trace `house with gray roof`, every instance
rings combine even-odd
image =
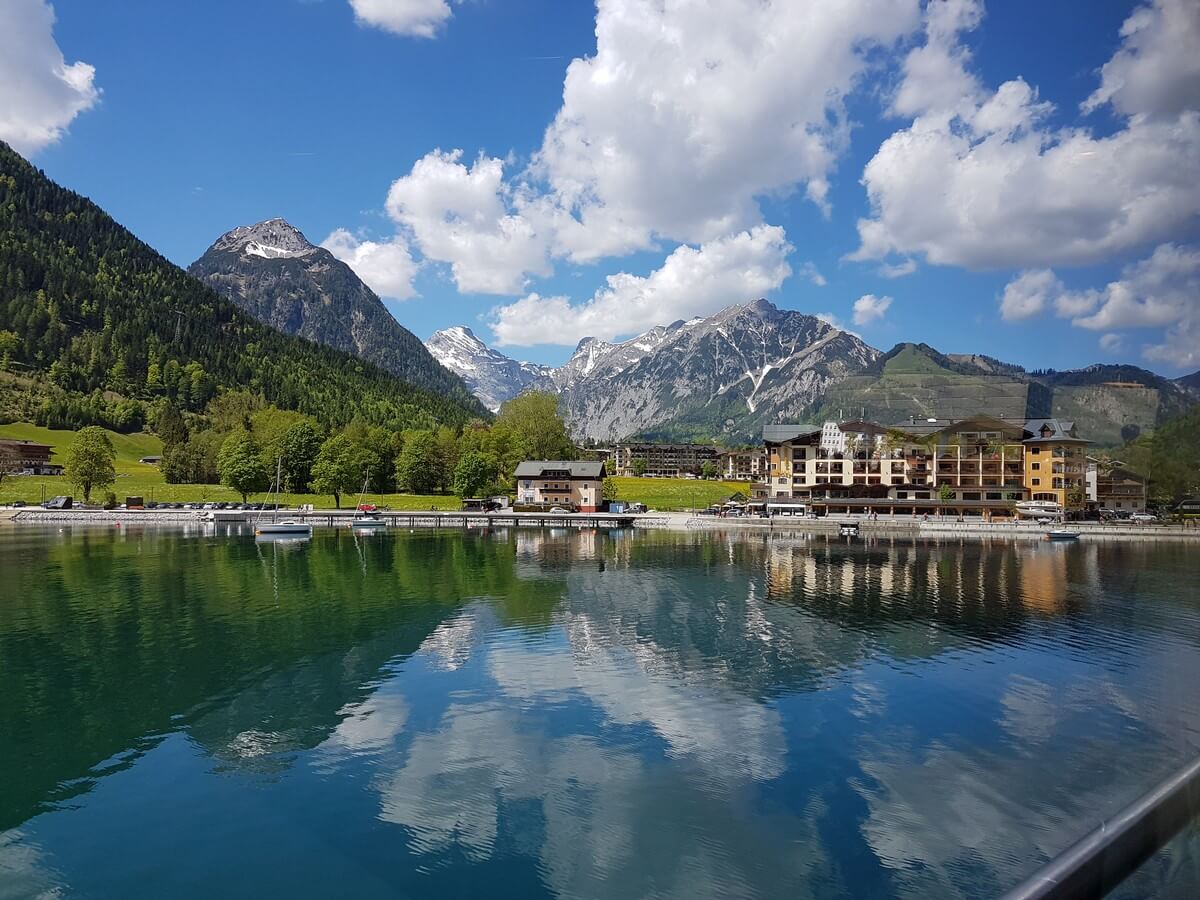
[[[515,472],[518,506],[560,506],[583,512],[597,512],[602,504],[602,485],[607,473],[604,461],[579,461],[543,460],[539,461],[525,461],[519,464]]]

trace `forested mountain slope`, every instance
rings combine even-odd
[[[52,182],[9,147],[0,142],[0,332],[11,332],[6,353],[10,370],[53,383],[70,397],[96,397],[100,391],[150,401],[165,397],[183,409],[200,410],[222,388],[247,388],[279,407],[309,413],[333,425],[358,417],[378,422],[418,419],[457,424],[484,412],[476,400],[442,395],[413,385],[354,356],[281,333],[258,322],[154,251],[87,199]]]

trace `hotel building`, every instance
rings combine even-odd
[[[618,475],[631,476],[637,473],[636,461],[641,460],[645,466],[644,474],[661,477],[678,477],[686,475],[699,475],[705,462],[711,462],[715,465],[719,465],[720,448],[710,444],[630,443],[622,443],[614,446],[610,457],[613,470]]]
[[[863,512],[968,516],[989,518],[1014,516],[1016,504],[1033,499],[1057,502],[1067,510],[1083,508],[1083,448],[1088,442],[1075,436],[1073,423],[1050,419],[1017,423],[982,415],[956,421],[929,419],[890,426],[862,421],[827,423],[821,428],[781,424],[764,428],[764,442],[768,457],[768,506],[778,513],[790,506],[834,513]]]
[[[765,448],[755,448],[727,451],[720,454],[720,474],[723,479],[729,481],[758,481],[767,475],[769,458]]]

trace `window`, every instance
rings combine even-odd
[[[1039,486],[1040,484],[1040,479],[1036,478],[1032,479],[1032,485],[1035,486]]]
[[[1039,454],[1040,452],[1040,447],[1036,446],[1034,446],[1030,448],[1030,453],[1033,454]]]
[[[1040,468],[1040,463],[1033,463],[1032,466],[1032,470],[1036,471],[1041,469]]]

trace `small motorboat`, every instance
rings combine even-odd
[[[372,531],[386,529],[387,525],[386,521],[379,516],[369,515],[356,515],[348,524],[351,529],[363,531],[370,530]]]
[[[1067,541],[1079,539],[1081,532],[1064,529],[1053,529],[1045,532],[1045,539],[1051,541]]]
[[[856,537],[859,535],[859,524],[856,522],[845,522],[840,524],[839,531],[841,536]]]

